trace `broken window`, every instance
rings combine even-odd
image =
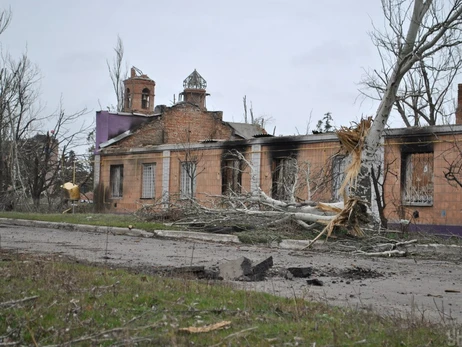
[[[152,164],[143,164],[142,181],[142,194],[141,198],[146,199],[151,199],[155,198],[155,170],[156,164],[154,163],[150,163]]]
[[[121,198],[123,195],[123,165],[111,165],[110,168],[110,178],[111,196],[114,198]]]
[[[335,155],[332,160],[332,197],[334,201],[339,201],[341,196],[339,191],[345,177],[345,173],[347,158],[342,155]]]
[[[128,89],[127,87],[125,94],[125,108],[127,109],[131,109],[132,105],[132,98],[129,87]]]
[[[297,161],[295,158],[288,157],[284,158],[279,158],[273,159],[272,182],[272,198],[283,201],[289,201],[293,200],[294,196],[294,187],[296,179],[297,171]]]
[[[429,206],[433,205],[433,193],[434,189],[433,180],[433,152],[428,153],[408,153],[403,159],[403,183],[402,200],[404,205],[412,205]]]
[[[227,194],[234,193],[238,194],[241,193],[242,179],[242,161],[236,158],[231,159],[227,159],[223,160],[222,167],[222,194],[226,195]]]
[[[142,104],[141,102],[142,109],[148,109],[150,105],[150,92],[148,88],[144,88],[142,91]]]
[[[197,166],[195,162],[187,161],[181,163],[180,184],[180,199],[190,199],[194,198],[194,194],[195,192],[196,186]]]

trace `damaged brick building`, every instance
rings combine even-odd
[[[302,201],[336,201],[347,161],[340,151],[340,145],[335,133],[295,136],[270,136],[259,125],[224,121],[222,111],[208,111],[206,107],[206,82],[195,69],[185,80],[179,101],[171,106],[159,105],[154,108],[155,81],[133,68],[130,78],[125,81],[124,110],[117,113],[99,111],[96,115],[96,141],[95,180],[104,190],[104,205],[113,212],[131,212],[148,203],[166,207],[169,202],[193,197],[200,201],[209,203],[211,198],[225,194],[250,192],[259,187],[276,199]],[[426,229],[462,233],[462,201],[458,174],[462,167],[461,152],[459,146],[462,136],[462,92],[459,88],[459,110],[456,125],[436,126],[387,130],[384,141],[382,175],[386,173],[383,188],[386,206],[383,213],[391,225],[402,225],[401,220],[410,221],[410,228]],[[245,160],[235,155],[236,151],[242,154]],[[290,190],[296,184],[297,190]]]

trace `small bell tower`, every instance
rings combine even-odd
[[[206,96],[211,95],[206,93],[207,82],[205,80],[195,69],[183,82],[184,91],[180,94],[180,101],[189,102],[198,106],[202,109],[206,110]]]
[[[132,67],[130,77],[124,81],[124,105],[123,112],[134,113],[152,114],[154,110],[155,82],[140,70],[135,67]]]

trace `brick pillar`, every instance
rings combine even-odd
[[[98,153],[94,158],[94,180],[93,185],[94,183],[94,189],[100,182],[100,173],[101,169],[100,164],[100,156]]]
[[[166,150],[167,151],[163,151],[162,176],[162,200],[163,206],[164,208],[168,208],[169,198],[169,192],[170,170],[170,151]]]
[[[251,150],[251,164],[253,168],[253,172],[251,172],[251,192],[253,193],[257,191],[260,186],[260,181],[261,159],[261,145],[252,145]]]
[[[462,125],[462,84],[458,84],[458,95],[456,113],[456,125]]]

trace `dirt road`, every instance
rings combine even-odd
[[[178,266],[201,265],[212,267],[229,260],[244,256],[254,261],[262,260],[270,256],[274,259],[273,275],[263,282],[236,282],[237,286],[251,290],[263,291],[282,296],[294,296],[362,309],[372,309],[383,315],[404,314],[413,313],[437,320],[462,322],[462,292],[462,266],[459,261],[430,260],[407,258],[366,258],[324,251],[294,251],[237,244],[222,244],[183,240],[173,240],[133,237],[89,232],[69,231],[54,229],[5,225],[0,223],[0,247],[22,251],[62,254],[91,262],[147,269],[157,266]],[[312,277],[323,281],[324,286],[308,286],[305,279],[288,280],[277,274],[279,269],[298,266],[312,266],[315,270]]]

